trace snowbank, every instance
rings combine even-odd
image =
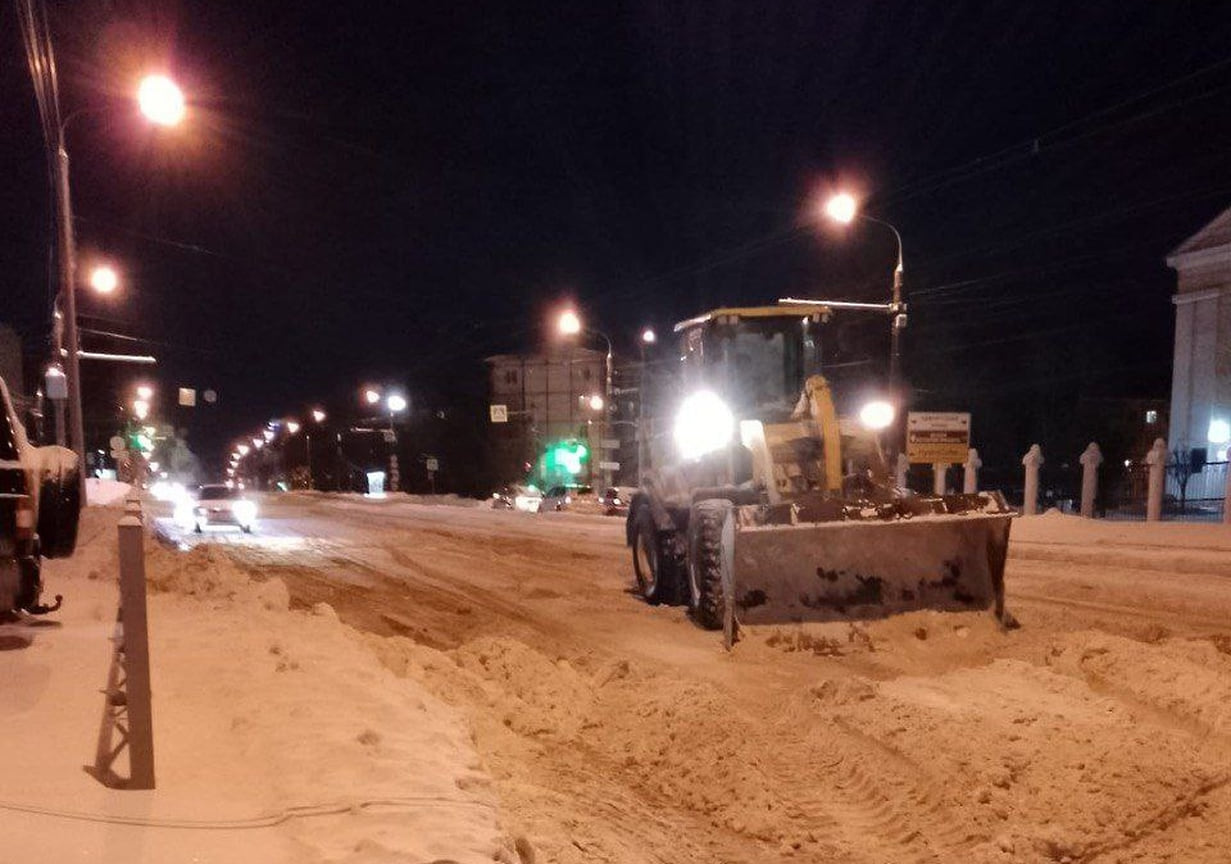
[[[309,611],[287,611],[288,592],[280,580],[253,581],[211,544],[185,555],[147,543],[157,787],[153,792],[106,790],[81,768],[92,763],[110,654],[116,597],[115,512],[86,511],[77,557],[47,564],[48,589],[66,595],[65,609],[53,619],[0,623],[0,714],[4,719],[7,764],[0,774],[0,821],[6,860],[200,861],[255,862],[517,861],[513,846],[500,832],[495,803],[463,717],[414,682],[396,677],[324,603]]]
[[[87,478],[86,482],[87,506],[108,506],[112,504],[122,502],[131,488],[130,484],[108,479],[94,478]]]

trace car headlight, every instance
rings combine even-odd
[[[881,400],[872,400],[862,406],[859,412],[859,418],[862,425],[871,430],[880,430],[886,428],[892,424],[895,418],[895,409],[889,402]]]
[[[686,459],[695,459],[727,446],[733,438],[734,416],[729,407],[716,395],[709,391],[699,391],[684,399],[676,416],[673,433],[675,441],[682,457]]]
[[[233,507],[233,511],[238,520],[245,523],[251,522],[255,517],[257,512],[257,508],[254,502],[246,500],[235,501]]]
[[[189,525],[193,520],[193,508],[190,503],[182,502],[176,505],[174,516],[174,521],[179,525]]]

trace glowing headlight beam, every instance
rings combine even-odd
[[[699,391],[685,398],[677,413],[673,432],[675,441],[682,457],[686,459],[695,459],[727,446],[733,438],[734,416],[729,407],[715,394],[709,391]]]

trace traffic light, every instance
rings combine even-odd
[[[585,445],[576,441],[561,441],[549,448],[546,455],[545,467],[549,473],[556,472],[575,475],[582,473],[584,464],[588,459],[589,451]]]

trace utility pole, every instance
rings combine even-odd
[[[75,287],[76,258],[69,183],[69,159],[65,146],[63,125],[61,125],[55,163],[57,199],[60,293],[64,306],[63,314],[67,352],[67,376],[69,412],[69,434],[71,446],[78,458],[81,506],[86,505],[86,459],[80,376],[80,349],[76,306]]]

